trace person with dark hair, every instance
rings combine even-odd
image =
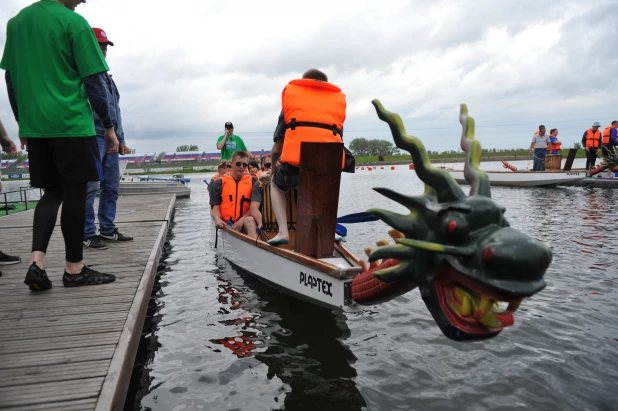
[[[88,182],[86,206],[86,219],[83,246],[93,249],[105,249],[109,246],[101,240],[108,242],[121,242],[132,241],[133,237],[120,233],[114,222],[116,217],[117,204],[119,193],[120,181],[119,155],[127,154],[127,147],[125,143],[119,104],[119,94],[118,89],[111,75],[106,75],[106,87],[117,120],[115,129],[119,142],[119,153],[109,154],[105,152],[106,143],[104,138],[105,130],[101,120],[95,110],[93,113],[97,143],[99,147],[100,158],[104,177],[99,184],[95,182]],[[108,46],[114,46],[113,42],[109,40],[105,31],[99,28],[93,28],[94,33],[104,57],[106,58]],[[99,230],[100,235],[96,235],[94,204],[96,193],[100,187],[98,210]]]
[[[292,80],[284,89],[282,95],[282,108],[274,135],[274,144],[270,154],[273,162],[271,184],[271,203],[278,225],[279,233],[267,243],[271,245],[287,244],[289,240],[286,209],[285,193],[299,184],[300,148],[302,142],[329,142],[338,143],[342,142],[343,126],[346,116],[346,96],[342,93],[340,88],[328,82],[327,75],[316,69],[310,69],[304,73],[302,79]],[[342,149],[342,170],[345,163],[345,156]]]
[[[253,160],[249,161],[249,173],[254,176],[257,176],[257,174],[260,170],[260,167],[257,161]]]
[[[602,144],[602,136],[599,130],[600,126],[600,122],[594,122],[592,127],[586,131],[583,135],[582,140],[582,145],[586,152],[586,156],[587,160],[585,169],[588,170],[595,167],[596,160],[598,153],[598,151]]]
[[[548,148],[548,152],[551,154],[560,154],[561,146],[562,142],[558,139],[558,130],[559,129],[555,128],[550,130],[550,136],[549,134],[550,141],[550,145]]]
[[[9,136],[0,120],[0,139],[1,151],[2,151],[8,154],[17,154],[16,146]],[[6,265],[17,264],[21,262],[20,257],[8,255],[0,251],[0,265]],[[0,170],[0,193],[2,191],[1,168]],[[0,276],[2,273],[0,270]]]
[[[533,155],[533,171],[545,171],[545,159],[547,152],[548,144],[550,143],[549,136],[545,135],[546,129],[544,125],[540,125],[538,133],[534,133],[530,148],[530,154]]]
[[[261,203],[261,190],[256,177],[247,173],[248,161],[248,153],[239,149],[232,156],[232,172],[213,182],[210,192],[210,204],[212,208],[212,216],[217,226],[222,227],[229,226],[233,229],[244,232],[254,238],[257,237],[257,225],[255,219],[249,211]]]
[[[223,161],[230,160],[234,151],[241,150],[246,152],[249,158],[253,158],[253,155],[248,151],[242,138],[234,134],[234,125],[230,122],[226,122],[224,126],[225,130],[223,135],[219,136],[218,140],[216,145],[218,150],[221,150],[221,160]]]
[[[613,120],[610,126],[606,127],[602,135],[602,152],[604,159],[608,156],[609,152],[614,148],[618,146],[617,134],[618,126],[618,120]]]
[[[61,226],[64,239],[66,263],[62,283],[67,287],[104,284],[115,281],[115,276],[95,271],[84,264],[82,242],[84,232],[87,185],[89,181],[99,181],[102,177],[92,109],[98,113],[104,127],[107,154],[118,152],[118,140],[115,132],[116,118],[106,92],[105,79],[109,70],[91,27],[85,19],[73,10],[85,0],[41,0],[24,8],[8,22],[5,46],[0,68],[6,70],[5,76],[10,104],[19,127],[19,136],[22,147],[28,149],[31,186],[46,189],[34,211],[32,254],[24,283],[33,291],[50,289],[52,285],[45,270],[47,248],[56,223],[58,211],[62,203]]]

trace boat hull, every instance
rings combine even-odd
[[[575,170],[573,171],[546,172],[514,171],[484,171],[488,176],[490,181],[490,185],[495,186],[530,187],[551,186],[565,184],[569,184],[586,178],[586,172],[582,170]],[[453,178],[460,184],[468,184],[464,178],[464,174],[462,170],[452,170],[446,169]]]
[[[218,230],[218,249],[227,260],[284,293],[306,301],[333,309],[340,309],[352,303],[351,298],[351,288],[352,278],[338,277],[324,272],[324,265],[317,260],[304,256],[304,258],[318,263],[322,268],[318,269],[274,252],[274,248],[261,241],[257,247],[254,240],[249,242],[242,238],[242,234],[232,233],[228,230]],[[342,258],[332,260],[339,260],[340,267],[332,266],[332,270],[336,272],[339,267],[344,269],[353,266],[341,262],[346,261]],[[281,250],[290,253],[294,253],[286,250]]]

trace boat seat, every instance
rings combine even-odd
[[[278,225],[272,207],[270,195],[271,185],[264,185],[262,188],[262,202],[261,206],[262,218],[262,230],[266,232],[273,232],[275,233],[279,231]],[[291,232],[296,231],[297,207],[297,189],[290,189],[286,194],[286,201],[287,205],[286,208],[288,224],[288,230]]]

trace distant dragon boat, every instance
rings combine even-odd
[[[467,115],[467,106],[461,105],[460,121],[462,126],[461,146],[467,154],[463,177],[472,188],[467,196],[448,170],[432,167],[421,139],[407,135],[401,117],[384,109],[379,101],[373,100],[378,116],[389,125],[397,148],[410,151],[418,177],[425,183],[425,194],[409,196],[384,188],[376,188],[377,192],[409,208],[409,214],[398,214],[387,210],[371,209],[365,214],[380,219],[393,228],[389,232],[392,241],[384,240],[365,250],[368,262],[357,256],[335,239],[340,180],[340,172],[330,165],[340,163],[343,144],[329,143],[302,143],[299,188],[287,194],[290,243],[278,248],[265,243],[279,231],[271,209],[268,183],[264,185],[262,208],[263,229],[257,239],[228,228],[215,228],[215,246],[220,254],[230,262],[286,294],[333,309],[342,309],[353,304],[379,304],[418,288],[429,312],[444,335],[456,341],[488,339],[495,336],[514,321],[513,316],[523,299],[534,295],[545,287],[543,276],[552,259],[551,251],[546,245],[510,227],[504,216],[505,209],[492,200],[488,175],[479,168],[480,144],[474,137],[474,120]]]

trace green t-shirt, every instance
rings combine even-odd
[[[10,74],[18,109],[19,123],[19,136],[24,138],[79,137],[95,135],[94,122],[90,105],[82,80],[85,77],[109,70],[91,27],[82,16],[51,0],[41,0],[23,9],[8,22],[6,42],[0,66]]]
[[[241,150],[248,151],[242,139],[238,135],[233,135],[232,138],[227,140],[223,147],[221,151],[221,160],[230,160],[233,153],[237,150]],[[224,134],[217,139],[217,146],[225,136]]]

